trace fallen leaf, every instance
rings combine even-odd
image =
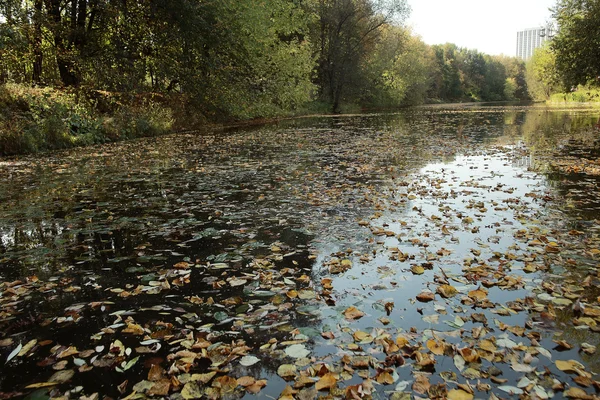
[[[416,299],[421,302],[429,302],[434,300],[435,299],[435,295],[433,292],[427,291],[423,291],[416,296]]]
[[[472,400],[474,397],[474,395],[463,390],[459,389],[453,389],[448,392],[447,397],[448,400]]]
[[[433,353],[437,355],[443,355],[445,351],[445,343],[439,340],[431,339],[429,339],[426,344],[427,348]]]
[[[326,389],[330,389],[335,386],[336,386],[337,382],[337,379],[334,374],[330,373],[328,373],[324,375],[315,383],[315,388],[319,391]]]
[[[364,313],[353,306],[351,306],[344,311],[344,315],[346,319],[351,320],[359,319],[365,315]]]
[[[189,381],[191,382],[186,383],[183,388],[181,392],[181,396],[185,399],[198,399],[203,397],[204,393],[199,386],[197,382],[193,381]]]
[[[436,290],[438,294],[445,298],[450,298],[455,296],[458,292],[456,288],[450,285],[444,284],[445,285],[440,285]]]
[[[412,386],[412,390],[420,394],[424,394],[428,391],[431,386],[429,379],[426,375],[420,374],[419,373],[416,377],[414,382]]]
[[[19,354],[22,348],[23,347],[21,343],[9,354],[5,363],[5,364],[12,360],[15,357]]]
[[[295,344],[290,346],[285,349],[285,354],[290,357],[295,358],[302,358],[307,357],[310,353],[310,351],[302,344]]]
[[[74,376],[75,372],[74,370],[63,370],[57,372],[51,376],[48,380],[49,382],[63,383],[68,381]]]
[[[246,355],[240,359],[240,364],[246,367],[252,366],[260,361],[260,359],[254,356],[248,355]]]
[[[295,365],[289,364],[283,364],[278,367],[277,374],[284,379],[287,378],[295,377],[297,374],[297,369]]]

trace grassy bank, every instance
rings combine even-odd
[[[600,89],[596,88],[588,88],[580,86],[574,91],[566,93],[556,93],[550,96],[549,103],[552,104],[577,103],[593,103],[600,106]]]
[[[32,88],[20,85],[7,84],[0,86],[0,156],[30,153],[56,149],[61,149],[162,134],[170,131],[175,125],[175,115],[179,110],[166,106],[169,100],[157,95],[120,95],[97,91],[87,91],[80,89],[76,91],[69,91],[46,88]]]

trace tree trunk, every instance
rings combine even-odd
[[[34,7],[35,11],[33,20],[34,26],[33,51],[34,55],[32,80],[34,84],[40,84],[41,82],[43,62],[42,41],[42,31],[41,26],[42,16],[43,0],[35,0]]]
[[[73,32],[69,35],[64,34],[62,31],[62,19],[60,9],[61,0],[45,0],[47,12],[50,18],[54,35],[54,42],[56,49],[56,60],[62,83],[66,86],[78,86],[81,81],[77,72],[75,61],[69,56]],[[71,9],[71,13],[75,10]]]

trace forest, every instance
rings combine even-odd
[[[2,0],[0,10],[0,156],[90,144],[196,128],[206,124],[304,114],[388,110],[426,103],[479,101],[544,100],[582,84],[587,97],[598,94],[593,89],[598,83],[599,1],[559,0],[554,11],[559,34],[528,63],[509,56],[492,56],[451,44],[427,45],[404,24],[410,10],[405,0],[240,0],[209,1],[187,0],[116,1],[112,0]]]

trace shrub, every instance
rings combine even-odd
[[[30,88],[22,85],[7,84],[0,86],[0,155],[9,155],[67,148],[123,139],[165,134],[171,130],[174,123],[173,113],[170,109],[152,100],[137,101],[133,98],[126,102],[110,99],[114,106],[109,115],[101,114],[96,106],[99,101],[91,101],[85,94],[51,89]]]

